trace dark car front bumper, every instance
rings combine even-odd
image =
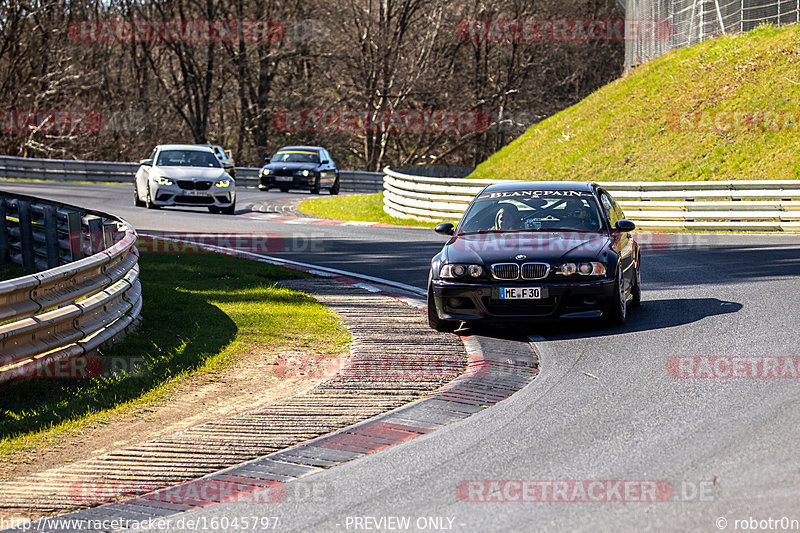
[[[291,176],[292,180],[278,181],[274,175],[260,176],[258,188],[263,190],[267,190],[271,188],[312,188],[317,177],[313,174],[309,176]]]
[[[491,319],[541,319],[564,318],[594,318],[604,316],[615,295],[613,278],[588,281],[560,282],[533,281],[522,283],[518,282],[473,284],[440,280],[433,280],[433,295],[440,319],[468,321]],[[500,289],[510,287],[540,287],[543,291],[542,298],[533,300],[500,300],[499,295]]]

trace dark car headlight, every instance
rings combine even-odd
[[[555,271],[556,275],[568,277],[573,275],[589,277],[602,277],[606,275],[607,271],[606,264],[599,262],[570,262],[561,264]]]
[[[445,279],[459,279],[470,278],[475,279],[483,277],[485,272],[483,267],[481,265],[471,264],[444,264],[440,270],[440,278]]]

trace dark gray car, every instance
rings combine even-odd
[[[266,191],[272,188],[277,188],[283,192],[293,189],[308,189],[314,194],[318,194],[322,188],[327,188],[332,196],[339,193],[339,173],[334,161],[326,149],[321,147],[309,146],[287,146],[278,150],[273,157],[267,159],[267,164],[259,171],[259,189]]]

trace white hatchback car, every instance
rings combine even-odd
[[[165,206],[205,206],[213,213],[234,214],[236,197],[235,188],[235,181],[227,172],[211,148],[197,145],[179,145],[160,145],[155,148],[147,159],[141,161],[135,179],[135,205],[153,209]]]

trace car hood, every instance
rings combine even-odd
[[[568,260],[591,260],[597,257],[609,246],[610,240],[606,233],[596,232],[507,232],[463,235],[454,236],[445,247],[445,261],[451,263],[471,263],[487,265],[500,262],[544,262],[552,264]],[[519,255],[525,255],[524,259],[515,259]]]
[[[279,163],[271,163],[266,165],[261,169],[269,169],[274,170],[278,169],[299,170],[314,170],[320,165],[316,163],[290,162],[281,162]]]
[[[229,178],[229,175],[221,168],[193,167],[164,166],[164,167],[155,167],[151,173],[163,176],[171,179],[182,180],[212,180],[216,179]]]

